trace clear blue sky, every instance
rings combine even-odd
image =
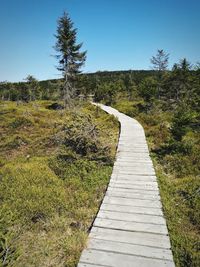
[[[55,52],[52,47],[55,43],[55,36],[58,18],[62,15],[64,10],[68,12],[76,28],[78,28],[78,41],[84,43],[83,48],[88,51],[86,64],[82,71],[87,72],[93,72],[101,70],[144,69],[149,69],[151,56],[155,54],[157,49],[163,49],[170,53],[170,65],[176,62],[181,58],[186,57],[190,62],[195,63],[200,60],[200,0],[0,0],[0,81],[21,81],[29,74],[34,75],[38,80],[61,77],[55,67],[56,63],[56,59],[52,56]]]

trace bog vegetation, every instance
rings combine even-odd
[[[2,257],[9,262],[10,258],[17,261],[20,251],[33,251],[33,253],[43,253],[41,246],[50,241],[48,255],[52,253],[52,246],[61,246],[67,242],[75,244],[74,241],[58,240],[53,244],[53,239],[46,241],[50,230],[56,235],[59,227],[70,227],[68,231],[71,239],[79,239],[78,234],[83,230],[90,226],[86,218],[91,218],[90,208],[96,210],[93,205],[103,193],[111,170],[111,164],[114,154],[112,147],[112,155],[107,147],[108,140],[98,141],[99,131],[94,127],[90,116],[71,114],[61,115],[68,111],[61,110],[53,111],[46,108],[48,101],[58,101],[62,96],[63,79],[37,82],[39,81],[32,79],[27,82],[14,84],[6,83],[1,83],[1,111],[3,135],[1,144],[2,188],[2,214],[4,214],[2,233]],[[141,122],[145,129],[150,149],[158,175],[165,215],[167,220],[176,266],[198,266],[200,259],[199,249],[200,201],[200,182],[199,171],[200,161],[199,150],[200,138],[199,134],[200,80],[200,70],[199,65],[193,67],[184,59],[173,66],[172,71],[134,71],[100,72],[89,74],[80,74],[76,83],[76,95],[85,97],[89,94],[94,94],[95,101],[101,101],[116,108],[125,113],[136,118]],[[117,123],[112,119],[108,119],[101,113],[100,118],[95,118],[104,129],[109,127],[105,134],[115,135],[116,141]],[[87,107],[84,112],[88,113],[92,112],[92,118],[96,116],[94,108]],[[67,254],[61,249],[64,261],[69,254],[70,260],[74,260],[71,252]],[[31,244],[41,250],[36,252],[28,248]],[[33,236],[38,239],[38,246],[34,245],[32,240]],[[62,225],[65,215],[66,211],[69,219]],[[24,104],[33,99],[43,101]],[[47,187],[45,184],[45,179],[52,180]],[[42,188],[38,189],[37,183],[43,182]],[[54,220],[60,221],[57,226]],[[69,118],[67,123],[63,117]],[[17,102],[3,102],[7,100]],[[39,195],[45,194],[41,199]],[[72,246],[68,244],[65,248]],[[26,195],[28,199],[24,201]],[[115,128],[111,130],[114,124]]]
[[[79,68],[85,61],[86,52],[80,52],[81,44],[76,45],[76,30],[68,16],[64,14],[58,24],[56,49],[59,53],[59,67],[63,74],[63,79],[43,81],[38,81],[30,74],[23,83],[0,82],[0,120],[1,124],[0,159],[0,254],[1,258],[0,266],[76,266],[80,253],[84,246],[88,230],[94,218],[104,194],[112,168],[117,140],[118,126],[116,119],[106,114],[86,102],[88,95],[93,95],[95,100],[112,106],[132,117],[136,118],[144,126],[150,150],[157,173],[162,200],[170,236],[176,267],[195,267],[200,266],[200,180],[199,172],[200,162],[200,64],[193,66],[185,59],[180,60],[171,70],[167,70],[169,55],[160,49],[151,60],[153,67],[151,71],[131,71],[99,72],[88,74],[79,74]],[[61,36],[68,36],[71,46],[66,53],[65,40]]]
[[[0,102],[1,131],[0,154],[0,198],[1,202],[0,217],[0,266],[75,266],[86,241],[87,233],[96,214],[106,188],[112,169],[118,135],[118,123],[114,117],[107,115],[89,104],[85,103],[69,110],[52,110],[52,101],[39,101],[18,104],[14,102]]]

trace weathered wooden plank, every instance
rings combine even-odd
[[[157,190],[147,190],[143,188],[136,189],[130,188],[120,188],[112,187],[108,187],[107,192],[125,192],[135,194],[142,194],[147,196],[151,195],[152,196],[159,196],[159,191]]]
[[[114,229],[123,230],[132,232],[133,231],[140,232],[153,233],[162,235],[167,235],[168,233],[167,229],[165,225],[159,225],[148,223],[136,222],[120,221],[116,220],[99,218],[97,217],[94,222],[94,226],[99,227]]]
[[[128,199],[117,197],[115,197],[105,196],[103,202],[103,203],[112,204],[116,204],[120,205],[121,204],[131,206],[143,207],[156,208],[161,208],[161,202],[157,200],[153,200],[135,199]]]
[[[149,200],[153,199],[154,200],[160,200],[160,196],[158,195],[152,194],[154,195],[150,195],[138,193],[134,193],[124,192],[116,191],[114,187],[114,190],[107,190],[106,195],[109,196],[118,197],[127,198],[136,199],[134,198],[140,199],[144,199]]]
[[[113,182],[118,181],[141,181],[146,182],[144,181],[151,182],[155,182],[157,183],[156,177],[150,176],[141,176],[137,175],[139,176],[133,175],[113,175],[112,174],[111,179]]]
[[[145,161],[139,162],[135,161],[129,162],[131,161],[127,162],[129,161],[123,162],[117,161],[114,165],[114,167],[124,167],[122,168],[128,167],[126,168],[130,167],[134,167],[132,166],[139,167],[143,167],[145,162],[145,165],[151,168],[153,168],[153,166],[152,162],[148,161],[144,162]]]
[[[90,238],[87,248],[92,249],[105,251],[119,253],[131,255],[147,257],[159,259],[169,260],[172,261],[172,257],[171,250],[167,249],[156,248],[154,247],[144,246],[133,244],[124,243],[115,241],[104,240],[96,238]]]
[[[132,222],[136,222],[149,223],[161,225],[166,225],[165,220],[162,216],[155,216],[151,215],[134,213],[130,213],[111,211],[106,211],[100,210],[97,216],[99,218],[116,220],[120,220]]]
[[[153,180],[157,182],[157,179],[155,175],[147,175],[130,173],[128,174],[124,173],[120,173],[116,171],[117,172],[113,173],[112,172],[111,179],[113,178],[114,179],[119,179],[117,178],[128,180],[132,179],[133,180],[141,180],[139,181],[143,180],[145,181],[146,180]]]
[[[93,227],[90,234],[90,237],[103,240],[107,240],[119,242],[144,246],[150,247],[161,248],[170,249],[170,244],[168,236],[163,235],[159,235],[151,233],[135,232],[129,232],[121,230],[112,229],[106,228]]]
[[[120,188],[134,189],[138,189],[149,190],[158,192],[156,191],[158,191],[158,187],[156,184],[155,186],[151,185],[147,185],[131,184],[123,184],[115,183],[111,182],[110,184],[109,182],[109,187]]]
[[[155,171],[151,170],[152,171],[148,170],[142,170],[138,168],[136,168],[132,170],[126,170],[116,169],[117,168],[113,169],[113,173],[123,174],[132,175],[130,174],[141,175],[146,175],[153,176],[155,175]]]
[[[172,261],[164,260],[149,258],[130,255],[118,253],[109,252],[89,249],[84,251],[81,257],[80,262],[83,263],[88,263],[97,264],[110,267],[174,267],[174,263]]]
[[[101,208],[103,210],[110,210],[122,212],[134,213],[143,214],[147,214],[161,216],[163,215],[162,210],[159,208],[142,207],[126,205],[120,204],[116,204],[102,203]]]
[[[127,173],[134,174],[132,173],[138,174],[136,173],[143,174],[148,173],[148,175],[151,174],[155,175],[155,171],[154,171],[153,167],[143,167],[142,169],[142,166],[134,166],[130,167],[124,166],[126,167],[117,166],[113,169],[113,173],[117,172],[122,173]]]
[[[131,180],[126,181],[128,180],[111,179],[110,182],[110,184],[128,184],[147,186],[154,187],[158,188],[157,183],[156,181],[145,181],[135,180],[129,181]]]

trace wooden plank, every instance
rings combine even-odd
[[[161,208],[161,202],[157,200],[153,200],[135,199],[127,199],[125,198],[105,196],[103,202],[103,203],[108,204],[116,204],[120,205],[121,204],[131,206],[143,207],[156,208]]]
[[[144,181],[151,182],[156,182],[157,184],[157,181],[155,177],[151,176],[141,176],[137,175],[139,176],[133,175],[112,175],[111,177],[111,181],[113,182],[120,181],[118,182],[123,181],[132,181],[130,182],[137,181],[141,181],[146,182]]]
[[[123,174],[116,172],[111,174],[111,179],[119,180],[117,179],[129,180],[148,181],[150,180],[153,181],[157,182],[157,179],[155,175],[141,175],[132,173],[128,174]]]
[[[155,194],[152,195],[139,193],[134,193],[124,192],[116,191],[114,187],[114,190],[107,190],[106,195],[107,196],[121,197],[126,198],[135,199],[135,198],[140,199],[153,200],[151,199],[156,200],[160,200],[160,196]]]
[[[87,247],[88,249],[92,249],[105,251],[119,253],[125,254],[138,256],[147,257],[158,259],[168,260],[172,261],[172,255],[170,250],[168,249],[164,249],[152,247],[138,245],[119,242],[113,241],[103,240],[96,238],[90,238],[89,243]]]
[[[81,264],[82,263],[91,263],[97,265],[101,265],[109,267],[175,267],[173,262],[172,261],[164,260],[149,258],[130,255],[118,253],[109,252],[97,250],[88,249],[83,252],[83,253],[80,259]]]
[[[110,184],[126,184],[124,185],[128,184],[147,186],[154,187],[158,188],[157,183],[156,181],[147,181],[135,180],[131,179],[133,180],[128,179],[130,180],[125,180],[111,179],[110,182]]]
[[[125,205],[119,204],[112,204],[102,203],[101,208],[102,210],[106,210],[123,212],[132,213],[145,214],[161,216],[163,215],[162,210],[159,208],[141,207]]]
[[[153,171],[148,170],[148,171],[144,169],[145,170],[138,169],[140,168],[136,168],[133,170],[134,169],[130,170],[126,170],[116,169],[117,168],[113,169],[113,173],[124,174],[129,175],[133,174],[138,175],[144,175],[142,176],[146,175],[153,176],[155,175],[155,171],[151,170]]]
[[[124,243],[141,245],[142,246],[159,248],[170,249],[170,244],[168,236],[163,235],[159,235],[151,233],[135,232],[129,232],[121,230],[112,229],[106,228],[93,227],[90,234],[90,237],[93,238],[104,240],[108,240],[113,241]]]
[[[155,216],[146,214],[130,213],[125,213],[114,211],[108,211],[100,210],[97,216],[98,218],[116,220],[122,220],[124,221],[135,222],[150,223],[160,225],[165,225],[166,227],[165,219],[161,216]]]
[[[135,189],[147,190],[156,191],[157,193],[158,189],[158,186],[156,185],[147,185],[131,184],[123,184],[115,183],[111,182],[110,184],[109,182],[109,187],[120,188]]]
[[[149,223],[135,222],[120,221],[116,220],[107,219],[99,218],[97,217],[94,222],[94,226],[98,227],[107,228],[113,229],[122,230],[133,232],[133,231],[138,232],[153,233],[163,235],[167,235],[168,233],[167,229],[165,225],[158,225]]]
[[[107,192],[123,192],[135,194],[142,194],[146,196],[150,196],[148,195],[155,196],[159,196],[159,191],[157,190],[147,190],[143,188],[136,189],[130,188],[120,188],[112,187],[108,187]]]

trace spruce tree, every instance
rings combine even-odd
[[[168,55],[164,50],[159,50],[158,48],[156,56],[154,56],[151,58],[151,62],[153,66],[153,70],[154,69],[158,71],[163,71],[167,70],[169,57],[169,53]]]
[[[39,99],[39,84],[37,80],[34,76],[30,75],[28,75],[25,79],[25,80],[27,83],[29,94],[29,101],[33,101],[37,99],[38,97]]]
[[[157,94],[159,99],[162,93],[162,80],[164,72],[167,70],[168,66],[169,54],[165,52],[165,51],[161,49],[160,51],[158,48],[156,56],[153,56],[150,60],[153,67],[153,69],[157,71],[158,86],[157,88],[158,94]]]
[[[77,74],[80,73],[80,69],[83,65],[86,59],[86,51],[80,52],[81,46],[82,48],[82,43],[78,44],[76,40],[77,30],[73,25],[73,23],[70,18],[68,14],[64,12],[62,17],[58,18],[57,33],[55,36],[57,40],[54,48],[58,53],[56,56],[59,61],[59,65],[58,65],[57,69],[63,73],[64,81],[63,93],[65,106],[69,105],[76,92],[74,84]]]

